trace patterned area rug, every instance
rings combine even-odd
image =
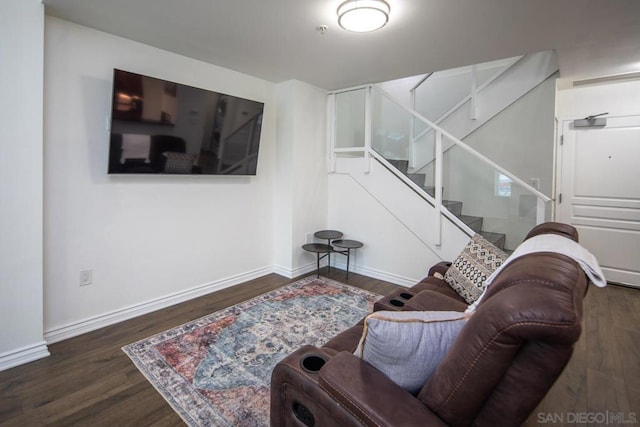
[[[338,333],[353,325],[372,310],[373,302],[381,296],[325,278],[307,278],[194,321],[124,347],[125,351],[139,369],[189,426],[269,426],[270,380],[272,370],[279,361],[302,345],[309,344],[320,346]]]

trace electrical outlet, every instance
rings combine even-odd
[[[80,286],[84,286],[89,285],[92,283],[92,272],[91,268],[86,270],[81,270],[79,273],[79,278]]]

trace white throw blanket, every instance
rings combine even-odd
[[[486,286],[480,297],[472,304],[467,308],[466,312],[473,312],[476,308],[484,296],[490,284],[507,265],[514,260],[527,254],[539,252],[551,252],[561,254],[570,257],[578,263],[593,284],[599,287],[604,287],[607,283],[604,275],[595,256],[582,246],[576,242],[565,237],[555,234],[542,234],[528,239],[521,244],[502,265],[489,276],[485,282]]]

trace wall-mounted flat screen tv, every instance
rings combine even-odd
[[[126,71],[115,69],[113,77],[113,91],[111,115],[109,162],[108,174],[191,174],[214,175],[256,175],[263,114],[263,103],[159,79]]]

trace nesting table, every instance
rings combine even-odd
[[[334,252],[340,253],[347,256],[346,274],[346,278],[348,281],[349,270],[350,252],[352,249],[356,249],[362,247],[364,243],[354,240],[342,239],[332,241],[332,245],[339,248],[343,250],[338,250],[334,249]]]
[[[327,240],[327,244],[319,243],[311,243],[303,245],[302,247],[305,251],[316,253],[317,261],[317,277],[319,277],[320,265],[320,261],[327,256],[328,260],[328,267],[330,272],[330,259],[331,253],[338,253],[347,256],[346,279],[348,280],[349,271],[350,255],[351,250],[359,248],[363,246],[363,243],[355,240],[346,239],[342,239],[343,233],[336,230],[322,230],[314,233],[314,236],[319,239]]]

